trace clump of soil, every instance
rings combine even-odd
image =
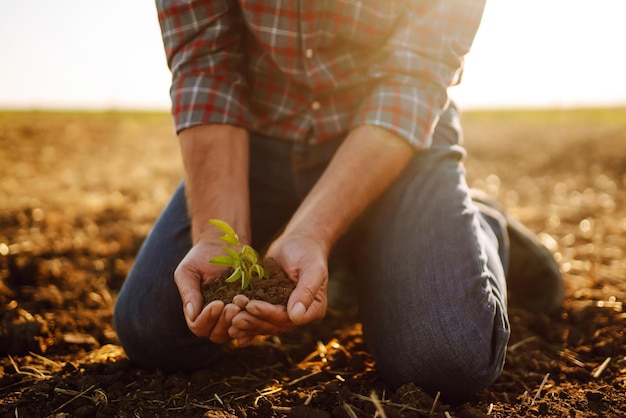
[[[252,277],[249,285],[246,289],[242,290],[240,281],[228,283],[224,280],[233,272],[228,270],[223,273],[215,280],[203,287],[203,293],[205,305],[215,300],[221,300],[226,304],[232,302],[234,296],[241,294],[246,296],[250,300],[262,300],[277,305],[282,305],[286,306],[288,299],[296,285],[282,269],[276,260],[272,258],[266,258],[260,262],[264,269],[269,274],[269,278],[261,278],[255,273]]]

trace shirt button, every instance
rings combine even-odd
[[[306,49],[305,54],[306,58],[312,58],[313,54],[313,50],[309,48],[310,49]]]
[[[311,103],[311,109],[314,110],[318,110],[322,107],[321,106],[320,102],[316,101],[315,101]]]

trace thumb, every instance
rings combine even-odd
[[[290,320],[294,323],[298,324],[302,322],[305,318],[307,309],[304,304],[300,301],[296,301],[296,302],[292,304],[291,308],[288,308],[288,315]]]
[[[322,285],[326,281],[327,273],[326,268],[317,268],[315,269],[308,269],[302,272],[295,288],[290,297],[287,306],[287,313],[291,321],[296,324],[301,324],[305,322],[309,322],[323,315],[323,312],[310,312],[311,304],[318,298]]]
[[[181,297],[185,315],[189,321],[193,322],[197,317],[202,309],[203,303],[203,298],[200,292],[194,289],[190,289],[186,290],[181,290]]]
[[[177,269],[174,274],[174,278],[179,291],[185,316],[189,322],[193,322],[197,317],[202,309],[203,301],[203,297],[200,291],[200,280],[196,278],[184,269]]]

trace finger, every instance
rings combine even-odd
[[[255,337],[242,337],[237,340],[237,343],[239,347],[245,347],[249,345],[250,345],[254,338]]]
[[[243,334],[258,335],[262,335],[273,334],[286,331],[287,330],[293,328],[293,325],[287,316],[286,312],[283,313],[284,320],[280,322],[271,322],[257,316],[255,316],[246,311],[242,311],[233,318],[232,326],[228,331],[232,337],[235,332],[236,338],[240,338]]]
[[[205,306],[195,320],[191,321],[186,317],[186,321],[189,328],[196,336],[203,338],[209,338],[222,313],[224,306],[223,301],[213,301],[206,306]]]
[[[240,311],[239,307],[233,304],[229,304],[224,307],[221,313],[220,317],[214,327],[210,335],[210,340],[217,344],[222,344],[227,342],[230,338],[228,330],[231,326],[233,318],[237,315]]]
[[[287,314],[286,306],[280,305],[276,305],[260,300],[251,300],[246,306],[246,312],[250,313],[251,315],[270,323],[281,324],[287,324],[291,322]]]
[[[200,276],[192,273],[181,263],[174,273],[174,279],[178,288],[181,297],[185,315],[188,320],[192,322],[194,321],[202,309],[203,297],[200,291],[201,286],[200,281]]]
[[[233,297],[232,303],[239,307],[242,310],[246,309],[247,304],[250,300],[244,295],[238,294]]]
[[[296,324],[303,324],[320,318],[320,313],[316,311],[308,312],[314,302],[321,297],[325,298],[326,287],[322,285],[328,281],[328,273],[325,264],[320,264],[310,266],[305,270],[303,270],[295,288],[290,297],[287,306],[288,315],[291,321]]]
[[[293,325],[288,321],[284,323],[280,324],[271,323],[254,316],[245,311],[240,313],[233,319],[232,326],[228,331],[229,335],[233,338],[240,339],[246,337],[251,337],[252,338],[258,335],[267,335],[285,332],[293,328]]]

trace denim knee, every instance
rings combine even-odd
[[[476,327],[462,325],[464,321],[472,321],[471,317],[463,318],[454,318],[445,313],[441,313],[435,322],[420,329],[419,325],[394,327],[394,337],[378,338],[367,334],[367,329],[364,329],[366,340],[375,357],[378,372],[388,385],[393,387],[412,382],[434,395],[439,391],[446,402],[460,402],[493,383],[502,372],[509,334],[508,318],[500,306],[491,307],[493,314],[492,326],[484,332],[476,332]],[[451,325],[453,320],[453,326],[446,326],[446,321]]]

